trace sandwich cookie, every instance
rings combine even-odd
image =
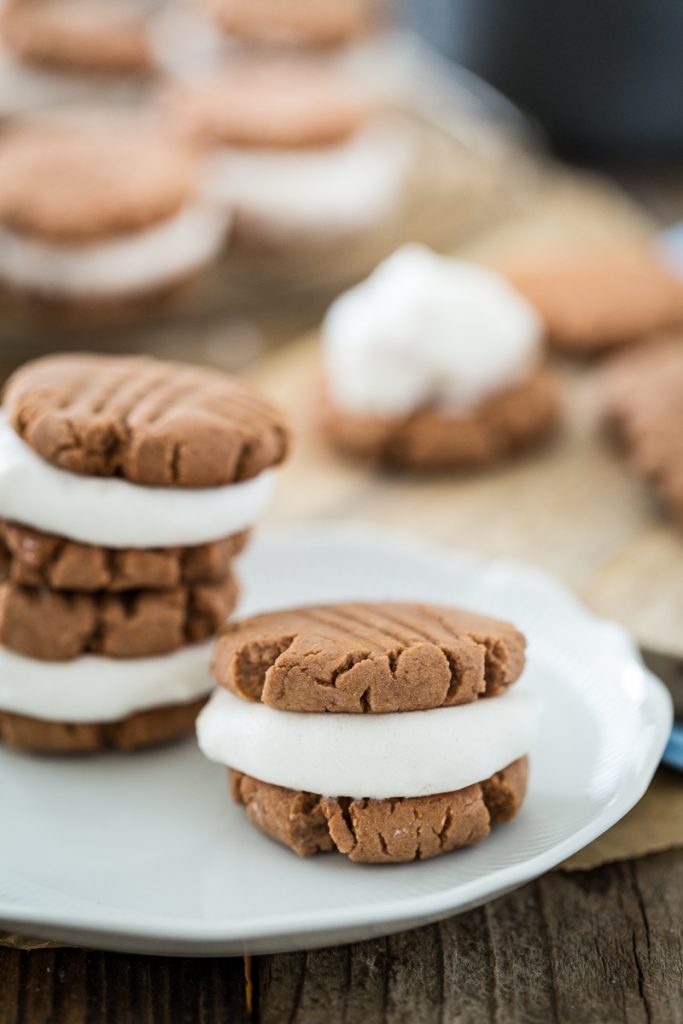
[[[420,246],[406,245],[381,264],[369,278],[334,301],[322,326],[324,381],[321,426],[330,443],[344,453],[413,469],[436,470],[483,464],[546,438],[558,423],[560,410],[556,385],[543,366],[543,334],[541,322],[532,306],[495,271],[481,266],[439,256]]]
[[[148,36],[148,21],[152,6],[119,0],[113,3],[90,0],[7,0],[0,12],[0,114],[16,114],[76,102],[94,102],[131,101],[142,93],[147,80],[151,78],[154,63]]]
[[[503,271],[513,285],[537,310],[546,327],[550,344],[571,354],[590,355],[601,353],[655,332],[683,324],[683,281],[667,263],[665,255],[653,246],[629,247],[621,249],[575,254],[545,254],[540,258],[505,267]]]
[[[188,279],[219,254],[229,229],[229,215],[199,197],[198,165],[183,147],[160,133],[118,123],[116,132],[88,125],[35,123],[9,132],[0,143],[0,284],[12,294],[76,306],[116,305],[169,292]]]
[[[525,687],[514,686],[525,665],[525,637],[510,624],[457,609],[405,603],[378,602],[315,606],[266,614],[226,626],[218,642],[212,670],[219,686],[196,721],[200,748],[208,758],[228,766],[233,799],[245,806],[251,823],[301,856],[336,849],[356,862],[395,862],[429,858],[486,837],[492,825],[514,817],[526,791],[527,754],[532,745],[538,710],[535,696]]]
[[[50,356],[21,367],[5,385],[0,430],[0,738],[26,749],[74,752],[111,746],[132,747],[187,733],[209,689],[210,642],[236,604],[237,586],[231,564],[272,495],[276,468],[286,455],[287,433],[278,413],[246,384],[212,370],[145,358],[81,354]]]
[[[182,135],[206,147],[206,195],[236,213],[235,232],[244,240],[276,245],[297,241],[325,243],[331,238],[361,233],[391,215],[401,198],[413,156],[412,135],[403,123],[379,113],[375,103],[352,83],[347,75],[307,61],[254,59],[236,61],[223,73],[177,88],[169,100],[169,108]]]
[[[607,419],[626,449],[636,472],[650,482],[678,523],[683,523],[683,449],[681,445],[683,434],[683,336],[673,336],[650,340],[620,355],[609,363],[604,372],[604,399]]]

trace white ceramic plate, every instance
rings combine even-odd
[[[196,955],[291,950],[372,937],[428,922],[485,902],[546,871],[606,830],[637,802],[655,770],[671,727],[671,702],[662,684],[643,669],[630,638],[617,626],[594,617],[557,583],[533,568],[506,562],[487,564],[409,538],[368,530],[310,527],[259,538],[242,560],[244,613],[317,600],[402,598],[463,605],[512,619],[530,638],[527,680],[544,698],[539,740],[532,752],[531,790],[519,816],[477,846],[426,862],[393,866],[358,866],[333,853],[304,861],[249,827],[243,811],[228,800],[224,770],[203,760],[192,743],[147,753],[62,760],[0,752],[0,927],[92,947],[126,951]]]

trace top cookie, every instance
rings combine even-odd
[[[214,77],[177,88],[172,95],[170,105],[182,132],[191,139],[205,143],[257,147],[291,148],[328,145],[345,139],[361,128],[370,115],[372,104],[343,77],[327,72],[317,64],[278,60],[246,60]]]
[[[367,29],[371,20],[371,0],[269,0],[205,0],[205,4],[220,28],[230,35],[249,41],[280,44],[306,44],[314,46],[337,45],[360,34]]]
[[[570,352],[591,354],[683,322],[683,282],[671,272],[654,248],[644,247],[550,257],[500,268],[516,288],[539,312],[546,325],[551,343]]]
[[[194,198],[196,189],[196,166],[182,146],[158,133],[146,133],[140,128],[119,124],[108,129],[82,125],[35,124],[7,132],[0,143],[0,222],[13,231],[57,243],[85,243],[119,234],[141,230],[173,215]]]
[[[217,682],[244,698],[286,711],[360,713],[378,713],[421,710],[463,704],[504,692],[521,674],[525,660],[525,637],[509,623],[457,609],[408,603],[378,602],[313,606],[266,614],[228,625],[219,640],[212,669]]]
[[[45,460],[72,473],[95,476],[120,476],[133,483],[152,486],[211,487],[247,480],[285,459],[288,436],[278,412],[246,383],[215,370],[144,357],[123,357],[88,354],[60,354],[28,362],[11,376],[4,389],[4,409],[15,431]]]
[[[98,3],[93,0],[11,0],[4,6],[0,19],[0,35],[7,48],[28,63],[59,70],[122,74],[148,71],[151,65],[151,55],[141,11],[132,4],[120,3]]]

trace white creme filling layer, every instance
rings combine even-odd
[[[367,279],[345,293],[332,304],[324,320],[322,335],[327,385],[336,404],[348,411],[394,417],[428,406],[456,416],[475,408],[483,400],[521,382],[537,369],[542,353],[542,325],[533,307],[500,275],[486,267],[437,255],[423,246],[404,245],[377,267]]]
[[[222,203],[254,221],[292,230],[317,231],[333,228],[346,231],[362,229],[387,215],[400,197],[413,152],[413,139],[409,129],[381,124],[370,128],[339,145],[315,149],[274,149],[220,146],[208,159],[206,193],[209,198]]]
[[[20,234],[6,228],[0,228],[0,278],[13,286],[31,288],[51,295],[106,296],[122,292],[132,294],[189,274],[217,256],[226,238],[230,218],[228,212],[208,204],[199,203],[186,207],[173,216],[152,227],[109,240],[83,244],[59,244]]]
[[[116,659],[95,655],[85,655],[68,662],[40,661],[0,647],[0,709],[49,721],[72,722],[102,722],[119,720],[139,711],[162,706],[188,703],[209,693],[212,686],[209,671],[213,640],[160,656],[125,659]]]
[[[17,435],[0,411],[0,517],[83,543],[118,548],[153,548],[201,544],[237,533],[254,525],[269,503],[275,486],[276,472],[267,470],[244,482],[209,488],[146,487],[115,477],[87,477],[54,467],[39,456]]]
[[[415,797],[457,790],[484,780],[529,751],[536,731],[539,708],[537,697],[524,686],[515,686],[502,696],[462,706],[412,712],[372,714],[301,713],[275,710],[261,704],[246,701],[221,688],[215,691],[196,722],[199,747],[208,758],[268,783],[324,795],[374,798]]]

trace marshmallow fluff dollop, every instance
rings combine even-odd
[[[542,348],[542,324],[533,307],[494,270],[456,259],[442,257],[421,246],[412,244],[402,247],[377,267],[370,277],[341,296],[331,306],[323,323],[323,341],[327,386],[334,402],[346,411],[391,417],[406,414],[427,406],[455,414],[467,412],[489,397],[523,381],[538,365]]]
[[[49,242],[0,227],[0,278],[16,287],[33,289],[47,295],[64,296],[108,296],[122,292],[132,294],[184,277],[214,259],[221,250],[228,232],[230,217],[228,212],[207,204],[198,203],[185,207],[173,216],[144,230],[121,237],[80,245]]]
[[[82,476],[53,466],[43,459],[15,433],[0,409],[0,517],[79,542],[117,548],[152,548],[206,543],[252,527],[268,505],[275,486],[276,471],[266,469],[251,480],[209,488],[150,487],[131,483],[121,478]]]
[[[208,758],[272,784],[323,795],[376,798],[415,797],[452,791],[483,781],[529,751],[534,739],[539,711],[538,697],[524,685],[515,686],[503,695],[466,705],[422,711],[380,714],[301,713],[276,710],[259,703],[248,702],[223,689],[216,690],[196,721],[199,747]]]
[[[210,693],[211,683],[208,669],[213,642],[207,642],[188,646],[169,654],[141,658],[115,659],[97,655],[84,655],[71,661],[61,662],[42,661],[22,655],[0,646],[0,710],[50,721],[75,722],[102,722],[119,720],[136,712],[156,707],[188,703]]]

